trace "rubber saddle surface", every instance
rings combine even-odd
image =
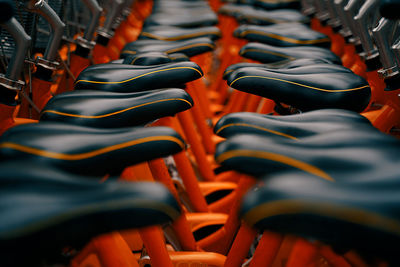
[[[197,79],[203,76],[203,73],[198,65],[192,62],[179,62],[150,66],[139,66],[123,64],[100,64],[91,66],[82,71],[75,82],[75,89],[80,90],[85,89],[127,93],[164,88],[179,87],[186,83]]]
[[[59,254],[64,247],[71,246],[78,249],[85,244],[92,238],[103,233],[170,222],[178,217],[180,213],[179,205],[165,187],[159,184],[146,182],[130,183],[118,181],[107,181],[99,184],[98,178],[94,180],[64,172],[39,164],[22,160],[17,162],[9,161],[0,163],[0,238],[0,253],[2,260],[2,266],[37,266],[45,259]],[[25,252],[22,258],[20,252]]]
[[[183,89],[167,89],[155,90],[133,93],[122,93],[106,92],[91,90],[79,90],[54,96],[46,105],[43,109],[40,116],[40,121],[56,121],[91,127],[109,128],[128,127],[142,125],[146,124],[163,117],[173,116],[177,113],[190,109],[193,105],[193,101],[190,96]]]
[[[48,164],[68,172],[84,175],[99,175],[114,174],[119,175],[124,168],[138,163],[162,157],[179,152],[184,149],[184,143],[180,136],[171,128],[163,127],[151,127],[147,128],[137,127],[110,129],[102,129],[52,122],[42,122],[33,124],[26,124],[11,128],[0,137],[0,160],[14,160],[22,158],[28,161]]]

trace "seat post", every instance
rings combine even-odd
[[[180,202],[176,189],[172,183],[172,180],[165,165],[161,162],[159,162],[163,160],[159,159],[148,163],[139,164],[131,167],[134,176],[132,180],[141,180],[152,181],[156,180],[164,184],[170,191],[174,196],[178,203]],[[184,250],[192,251],[196,251],[197,249],[194,237],[188,225],[189,225],[186,218],[184,214],[181,217],[172,223],[172,227],[181,245]]]

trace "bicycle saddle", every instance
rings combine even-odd
[[[308,24],[310,22],[309,18],[300,13],[299,11],[290,9],[274,10],[268,11],[260,9],[256,9],[252,10],[248,9],[241,12],[236,16],[237,20],[241,23],[261,25],[281,24],[293,22],[304,23]]]
[[[212,9],[210,7],[207,2],[201,1],[173,1],[169,0],[168,2],[164,1],[161,1],[157,2],[153,5],[152,14],[169,14],[182,15],[195,13],[199,15],[205,13],[213,13]]]
[[[186,28],[191,28],[211,26],[218,24],[218,20],[217,15],[212,12],[203,12],[207,9],[195,9],[191,12],[188,12],[188,10],[179,9],[172,12],[165,12],[153,14],[146,18],[144,22],[144,27],[151,26],[158,26],[158,25],[179,27]]]
[[[207,37],[213,40],[218,40],[221,36],[221,31],[218,27],[212,26],[206,27],[202,27],[190,29],[182,28],[167,26],[149,26],[143,28],[138,38],[139,39],[153,39],[167,41],[187,40],[188,39],[203,37]]]
[[[126,56],[124,59],[120,59],[122,64],[127,64],[141,66],[148,66],[164,64],[175,62],[191,61],[190,60],[186,55],[185,55],[181,53],[176,53],[168,54],[161,52],[143,52],[145,53],[134,54]]]
[[[290,60],[301,58],[322,59],[327,60],[333,63],[341,65],[341,59],[336,55],[328,49],[319,47],[305,46],[283,47],[278,47],[265,44],[257,43],[248,43],[242,47],[239,53],[243,57],[259,61],[263,63],[271,63],[289,59]]]
[[[155,13],[175,12],[185,10],[183,11],[202,10],[203,12],[208,11],[206,12],[211,12],[211,10],[209,6],[206,2],[202,1],[176,1],[171,0],[167,1],[159,1],[154,3],[152,12]]]
[[[395,165],[387,166],[372,173],[363,172],[363,177],[356,183],[352,182],[354,175],[359,176],[357,171],[348,170],[343,176],[341,182],[328,182],[305,173],[293,172],[268,177],[268,181],[250,190],[242,199],[241,216],[248,224],[257,228],[299,235],[309,239],[322,241],[331,245],[342,253],[349,249],[356,249],[371,264],[377,257],[389,261],[389,266],[399,266],[398,252],[398,244],[400,240],[399,179],[398,163]]]
[[[324,59],[319,59],[300,58],[298,59],[290,60],[286,60],[273,63],[266,64],[254,63],[248,63],[246,62],[233,64],[227,67],[225,71],[222,78],[226,80],[229,74],[238,69],[245,67],[258,67],[267,69],[271,70],[276,69],[287,69],[299,67],[325,63],[329,64],[333,63],[329,61]],[[341,68],[345,68],[343,67],[341,66]]]
[[[343,66],[325,62],[321,63],[305,64],[307,60],[310,61],[313,59],[300,59],[306,61],[298,62],[293,62],[293,64],[276,62],[280,64],[269,63],[271,64],[261,64],[253,63],[253,65],[247,65],[250,67],[245,67],[246,69],[249,68],[259,69],[277,73],[294,74],[298,75],[305,74],[311,74],[334,73],[353,73],[351,70]],[[236,72],[240,71],[244,67],[240,66],[233,66],[230,71],[226,76],[226,80],[230,80],[232,78],[229,76],[235,76]],[[245,63],[243,63],[243,66],[246,66]],[[274,67],[267,67],[271,65]],[[278,68],[279,65],[282,68]],[[297,61],[296,59],[292,61]],[[251,64],[250,62],[246,64]]]
[[[300,46],[316,46],[330,48],[330,39],[326,35],[311,29],[306,25],[298,23],[286,23],[284,24],[276,24],[267,26],[249,25],[242,25],[235,29],[234,34],[235,37],[246,39],[250,41],[259,42],[275,46],[283,47]]]
[[[296,139],[333,131],[338,131],[344,129],[356,129],[361,125],[370,125],[369,120],[355,112],[339,109],[326,109],[313,111],[292,115],[282,116],[266,115],[257,113],[245,112],[232,113],[224,116],[218,121],[214,127],[214,133],[226,139],[238,134],[259,134],[265,136],[279,136],[292,139]]]
[[[200,37],[202,38],[197,38],[179,41],[173,41],[147,40],[140,40],[133,42],[129,43],[123,48],[119,57],[123,58],[129,55],[147,52],[163,52],[168,54],[173,53],[182,53],[189,57],[190,57],[211,51],[215,48],[215,45],[211,39],[206,37]]]
[[[130,55],[125,57],[120,63],[125,64],[143,66],[148,66],[164,64],[175,62],[170,58],[168,54],[161,52],[144,52],[146,53],[142,53]]]
[[[27,161],[7,161],[0,164],[0,229],[0,253],[2,260],[2,266],[37,266],[48,257],[53,259],[65,247],[79,248],[88,242],[94,237],[101,234],[118,230],[129,229],[170,222],[179,216],[180,209],[178,204],[168,190],[162,185],[157,183],[143,182],[130,183],[110,180],[103,183],[57,170],[44,165]]]
[[[165,127],[103,129],[93,128],[53,122],[44,122],[36,124],[27,124],[14,127],[5,132],[0,139],[0,160],[24,159],[29,161],[51,165],[68,172],[92,176],[96,175],[119,174],[127,166],[176,153],[184,149],[184,143],[181,137],[172,129]]]
[[[277,9],[300,9],[301,7],[301,1],[297,0],[274,1],[258,0],[254,0],[254,5],[268,10]]]
[[[282,23],[294,22],[309,23],[309,19],[297,11],[288,9],[268,11],[247,5],[233,4],[225,4],[220,8],[218,12],[223,15],[234,16],[238,20],[243,23],[266,25]]]
[[[139,66],[123,64],[99,64],[90,66],[83,70],[77,78],[75,84],[75,90],[96,90],[116,92],[137,92],[145,90],[174,87],[179,87],[188,82],[198,79],[203,75],[202,71],[198,65],[192,62],[178,62],[152,66]]]
[[[248,4],[228,3],[226,4],[225,4],[219,8],[218,13],[224,15],[232,16],[236,17],[240,15],[241,12],[248,10],[250,11],[255,10],[255,8],[249,4]]]
[[[274,138],[257,134],[249,134],[235,135],[218,145],[216,151],[216,161],[221,165],[223,170],[234,170],[258,177],[262,175],[297,169],[317,176],[327,180],[340,180],[341,173],[350,170],[357,170],[364,171],[376,164],[382,166],[397,159],[396,150],[398,151],[400,143],[395,139],[380,132],[372,126],[367,124],[360,124],[356,129],[344,129],[306,137],[296,140],[285,138]]]
[[[190,96],[183,89],[164,89],[133,93],[122,93],[104,92],[92,90],[79,90],[56,95],[51,99],[42,110],[40,116],[40,121],[56,121],[70,123],[76,125],[103,128],[116,128],[143,125],[163,117],[173,116],[177,113],[190,109],[193,105],[193,101]]]
[[[229,76],[227,81],[230,87],[246,92],[261,96],[290,105],[304,111],[327,108],[341,108],[360,112],[366,108],[370,100],[371,90],[367,81],[363,78],[351,72],[347,72],[344,68],[342,72],[328,70],[334,65],[327,64],[328,71],[321,71],[324,75],[320,75],[318,67],[308,66],[290,69],[282,69],[278,71],[272,71],[259,68],[242,68],[234,72]],[[302,69],[308,70],[302,73]]]

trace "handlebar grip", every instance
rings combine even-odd
[[[399,13],[400,7],[400,0],[381,0],[380,5],[380,14],[384,17],[391,20],[396,20],[400,19],[400,11]]]
[[[0,0],[0,23],[4,23],[8,21],[14,16],[15,12],[15,5],[13,1],[11,0]]]

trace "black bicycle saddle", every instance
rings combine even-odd
[[[371,94],[371,90],[367,81],[363,78],[343,68],[343,71],[331,71],[332,65],[326,64],[327,70],[319,72],[319,67],[307,66],[290,69],[281,69],[278,71],[272,71],[260,68],[242,68],[234,72],[229,76],[227,81],[229,86],[235,89],[261,96],[290,105],[299,109],[305,111],[327,108],[338,108],[351,110],[359,112],[363,111],[367,106],[369,102]]]
[[[258,9],[252,10],[248,9],[241,12],[237,15],[237,20],[242,23],[262,25],[281,24],[293,22],[302,23],[310,23],[309,18],[305,16],[298,11],[289,9],[275,10],[267,11],[262,9]]]
[[[155,2],[152,9],[152,14],[169,14],[177,16],[181,15],[185,15],[195,13],[200,14],[209,13],[213,13],[209,6],[206,2],[202,1],[176,1],[170,0],[168,1],[163,1]]]
[[[218,23],[218,19],[215,13],[210,12],[206,9],[195,9],[188,13],[188,9],[177,9],[172,11],[168,12],[155,13],[146,18],[144,23],[144,27],[151,26],[156,26],[160,25],[167,26],[172,26],[186,28],[192,28],[210,26],[216,25]]]
[[[389,262],[390,266],[399,266],[399,261],[398,257],[399,249],[397,245],[400,240],[400,199],[399,195],[400,186],[398,166],[398,161],[397,164],[370,167],[366,164],[365,168],[370,170],[359,173],[360,168],[341,173],[341,182],[328,182],[312,175],[299,172],[292,172],[271,176],[261,184],[249,191],[242,199],[241,216],[248,224],[257,228],[298,235],[309,239],[322,241],[333,246],[339,253],[343,253],[350,249],[358,251],[372,267],[375,259],[380,258]],[[376,147],[379,151],[379,143]]]
[[[300,67],[304,66],[308,66],[318,64],[331,64],[333,63],[329,61],[324,59],[300,58],[299,59],[289,60],[285,60],[273,63],[264,64],[256,63],[248,63],[246,62],[233,64],[227,67],[223,75],[223,79],[227,79],[228,75],[234,71],[240,68],[247,67],[258,67],[267,69],[271,70],[278,69],[288,69]],[[344,67],[340,65],[336,65],[343,69]]]
[[[289,23],[281,24],[283,23],[266,26],[250,25],[242,25],[235,29],[234,34],[235,37],[242,38],[247,40],[281,47],[302,46],[316,46],[330,48],[330,39],[326,35],[311,29],[306,25],[299,23]]]
[[[320,47],[306,46],[282,47],[278,47],[266,44],[256,43],[248,43],[242,47],[239,53],[243,57],[259,61],[263,63],[271,63],[280,61],[285,60],[291,60],[299,58],[303,58],[322,59],[327,60],[333,63],[341,65],[341,59],[336,55],[328,49]]]
[[[79,126],[69,124],[52,122],[42,122],[22,125],[11,128],[0,137],[0,161],[20,159],[51,165],[65,171],[78,174],[94,176],[94,175],[119,174],[125,167],[153,159],[159,158],[179,152],[184,149],[184,141],[173,129],[165,127],[102,129]]]
[[[239,16],[241,12],[248,10],[250,11],[255,10],[255,9],[252,5],[248,4],[228,3],[223,5],[219,8],[218,13],[224,15],[237,17]]]
[[[74,124],[84,126],[104,128],[116,128],[136,126],[146,124],[163,117],[173,116],[177,113],[190,109],[193,105],[193,101],[188,93],[181,89],[163,89],[132,93],[122,93],[104,92],[92,90],[79,90],[56,95],[48,102],[41,112],[40,121],[56,121]]]
[[[263,25],[268,25],[282,23],[298,22],[301,23],[309,23],[309,18],[303,15],[299,12],[295,10],[286,9],[269,11],[261,9],[247,5],[233,4],[226,4],[221,7],[218,12],[221,14],[226,15],[233,16],[242,23],[254,24]]]
[[[178,62],[151,66],[142,66],[122,64],[99,64],[90,66],[83,70],[77,78],[75,84],[75,90],[96,90],[116,92],[123,92],[127,93],[164,88],[179,87],[186,83],[197,79],[203,76],[202,71],[198,65],[192,62]]]
[[[370,123],[366,118],[355,112],[339,109],[324,109],[292,115],[282,116],[266,115],[257,113],[245,112],[232,113],[224,116],[218,121],[214,127],[214,133],[226,139],[238,134],[259,134],[265,136],[278,136],[297,140],[297,139],[323,133],[342,130],[343,129],[356,129],[363,125],[370,125]]]
[[[182,53],[190,57],[211,51],[215,48],[215,45],[211,39],[207,37],[200,37],[186,40],[174,41],[146,40],[144,39],[129,43],[123,48],[119,57],[123,58],[129,55],[147,52],[163,52],[168,54],[175,53]]]
[[[254,0],[254,5],[257,6],[258,6],[267,10],[278,9],[300,9],[301,5],[301,1],[297,0],[274,1],[262,0]]]
[[[215,157],[224,170],[234,170],[258,177],[262,175],[297,169],[317,176],[327,180],[339,180],[342,172],[358,168],[364,171],[376,164],[383,166],[397,159],[396,151],[398,151],[400,143],[393,137],[383,134],[369,124],[361,124],[355,129],[344,129],[306,137],[296,140],[288,138],[273,138],[257,134],[243,134],[233,136],[217,146]]]
[[[120,59],[122,64],[127,64],[139,66],[151,66],[170,63],[177,62],[179,62],[190,61],[189,56],[188,58],[185,54],[179,53],[174,53],[168,54],[161,52],[143,52],[145,53],[134,54],[126,56],[124,59]]]
[[[213,40],[218,40],[221,36],[221,31],[218,27],[212,26],[195,28],[191,29],[182,28],[169,26],[148,26],[143,28],[138,38],[139,39],[153,39],[167,41],[187,40],[188,39],[203,37],[207,37]]]
[[[334,64],[325,62],[321,63],[306,64],[314,59],[298,59],[296,60],[292,60],[288,62],[282,63],[281,62],[266,64],[261,64],[253,63],[253,65],[250,65],[251,63],[246,67],[246,63],[242,63],[242,66],[237,64],[233,65],[229,70],[229,73],[226,73],[229,69],[225,70],[226,80],[230,80],[231,78],[235,77],[237,71],[245,67],[249,68],[260,69],[272,72],[301,75],[304,74],[312,74],[335,73],[353,73],[351,70],[341,65]],[[272,65],[272,67],[268,66]]]
[[[57,170],[38,162],[33,163],[26,160],[6,161],[0,164],[0,227],[0,252],[3,267],[38,266],[48,258],[53,259],[59,255],[64,247],[80,248],[94,237],[101,234],[118,230],[128,229],[170,222],[179,216],[180,210],[178,203],[166,188],[158,183],[144,182],[129,183],[109,180],[103,183]]]
[[[197,8],[201,7],[210,9],[209,5],[207,2],[200,0],[191,1],[171,0],[167,1],[159,0],[155,0],[153,10],[157,10],[162,11],[166,9],[176,10],[176,8]]]

